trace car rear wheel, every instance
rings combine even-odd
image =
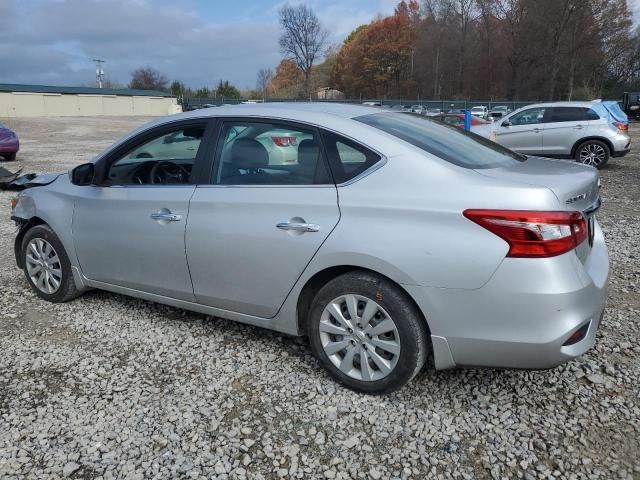
[[[315,297],[310,312],[308,331],[313,352],[332,377],[350,388],[364,393],[381,394],[397,390],[410,381],[420,370],[428,357],[430,349],[426,324],[416,307],[399,287],[387,279],[365,271],[354,271],[336,278],[325,285]]]
[[[596,140],[590,140],[583,143],[576,149],[575,158],[577,162],[595,167],[599,169],[605,165],[609,159],[610,155],[610,151],[608,146],[604,142]]]
[[[37,225],[26,232],[22,242],[22,251],[25,275],[34,292],[42,298],[53,303],[60,303],[68,301],[76,297],[80,294],[74,282],[69,259],[63,246],[59,239],[47,225]]]

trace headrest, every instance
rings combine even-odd
[[[320,152],[319,148],[317,144],[314,140],[310,139],[306,139],[301,141],[298,147],[298,163],[301,167],[310,169],[314,169],[316,167],[319,157]]]
[[[250,138],[240,138],[235,140],[231,149],[231,162],[234,167],[245,170],[263,168],[269,165],[269,157],[266,148],[257,140]]]

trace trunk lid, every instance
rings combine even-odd
[[[557,197],[564,210],[578,210],[583,212],[591,208],[599,201],[599,178],[597,169],[569,161],[549,159],[536,157],[529,157],[526,161],[505,167],[475,170],[480,174],[491,177],[523,184],[545,187],[551,190]]]

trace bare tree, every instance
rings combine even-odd
[[[132,72],[132,76],[129,87],[133,89],[153,90],[166,91],[168,86],[168,81],[167,77],[150,66],[138,68]]]
[[[326,45],[328,33],[322,26],[317,16],[311,8],[303,4],[295,7],[287,5],[280,9],[279,14],[282,31],[279,41],[281,53],[295,61],[299,69],[303,72],[304,78],[305,95],[308,99],[310,95],[310,80],[311,70],[316,58]]]
[[[262,94],[263,101],[266,99],[267,93],[267,88],[274,76],[273,70],[269,68],[264,69],[259,69],[257,76],[257,88]]]

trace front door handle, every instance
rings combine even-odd
[[[150,217],[152,219],[164,223],[181,221],[182,217],[181,215],[172,213],[169,209],[162,209],[158,211],[151,214]]]
[[[576,129],[581,129],[585,128],[581,125],[577,125],[572,128]]]
[[[539,128],[534,128],[533,131],[537,133],[541,132],[543,130]]]
[[[282,223],[278,223],[276,226],[278,229],[291,231],[306,232],[317,232],[320,230],[320,226],[316,224],[307,223],[289,222]]]

